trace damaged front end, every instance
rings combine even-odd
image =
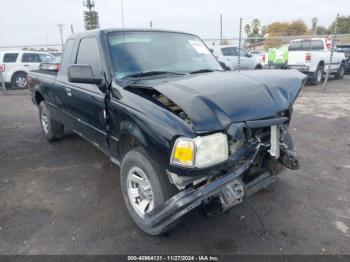
[[[147,224],[152,230],[161,232],[161,230],[177,219],[201,204],[208,215],[215,215],[223,212],[230,208],[243,202],[244,198],[249,196],[276,181],[276,167],[281,165],[294,170],[300,167],[299,160],[293,149],[293,145],[288,131],[289,117],[285,116],[281,116],[275,118],[231,124],[225,132],[228,138],[229,152],[229,157],[225,162],[215,166],[216,174],[208,170],[199,175],[190,176],[186,175],[179,175],[171,171],[180,169],[174,169],[170,167],[168,173],[170,181],[182,191],[147,214]]]

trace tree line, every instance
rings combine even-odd
[[[253,19],[251,23],[245,25],[244,30],[247,35],[250,39],[247,39],[247,44],[253,47],[258,44],[264,41],[264,47],[267,48],[273,47],[277,47],[283,44],[283,39],[274,39],[268,38],[264,40],[265,37],[286,37],[290,36],[317,35],[326,35],[333,34],[336,21],[334,20],[328,28],[318,25],[318,18],[314,17],[311,21],[312,27],[308,28],[305,22],[301,20],[297,20],[290,22],[274,22],[266,26],[261,25],[260,19]],[[342,16],[338,18],[337,34],[350,34],[350,16]]]

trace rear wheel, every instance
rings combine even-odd
[[[44,133],[46,137],[49,141],[53,141],[62,138],[64,130],[64,126],[51,118],[51,114],[49,110],[46,105],[45,101],[41,101],[39,105],[39,114],[41,126]]]
[[[121,167],[121,187],[125,203],[130,215],[139,228],[151,235],[158,235],[170,230],[178,224],[178,219],[162,230],[150,228],[147,224],[147,214],[156,207],[175,195],[177,191],[175,187],[171,185],[163,167],[151,158],[144,149],[140,147],[136,147],[127,153],[123,159]]]
[[[13,75],[11,80],[12,88],[27,88],[27,73],[23,72],[18,72]]]
[[[343,79],[343,78],[345,74],[345,65],[343,62],[335,75],[335,78],[338,79]]]
[[[316,85],[320,84],[322,80],[323,76],[323,72],[324,70],[323,66],[319,65],[316,70],[312,75],[310,80],[311,82],[311,84]]]

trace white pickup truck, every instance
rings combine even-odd
[[[299,39],[293,40],[289,43],[288,54],[288,67],[293,69],[297,69],[302,72],[308,75],[310,82],[316,85],[322,81],[324,74],[328,68],[330,60],[330,56],[332,45],[331,39],[321,38],[312,38],[310,39]],[[345,57],[344,53],[337,52],[336,46],[334,48],[333,57],[331,62],[330,73],[334,75],[337,79],[341,79],[344,77],[346,64],[345,61]]]

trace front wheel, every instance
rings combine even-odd
[[[51,118],[51,113],[47,107],[45,101],[41,101],[39,105],[39,116],[42,129],[46,137],[49,141],[53,141],[62,138],[64,130],[64,126]]]
[[[323,76],[323,68],[322,66],[318,66],[316,70],[311,77],[311,84],[316,85],[320,84],[322,80]]]
[[[161,230],[150,228],[147,224],[147,214],[157,206],[161,204],[173,196],[176,192],[175,186],[171,185],[163,167],[162,167],[148,155],[144,149],[140,147],[136,147],[127,153],[123,159],[121,167],[121,187],[124,200],[130,215],[139,228],[151,235],[158,235],[170,230],[172,228],[177,225],[178,221],[175,221],[165,228]]]

